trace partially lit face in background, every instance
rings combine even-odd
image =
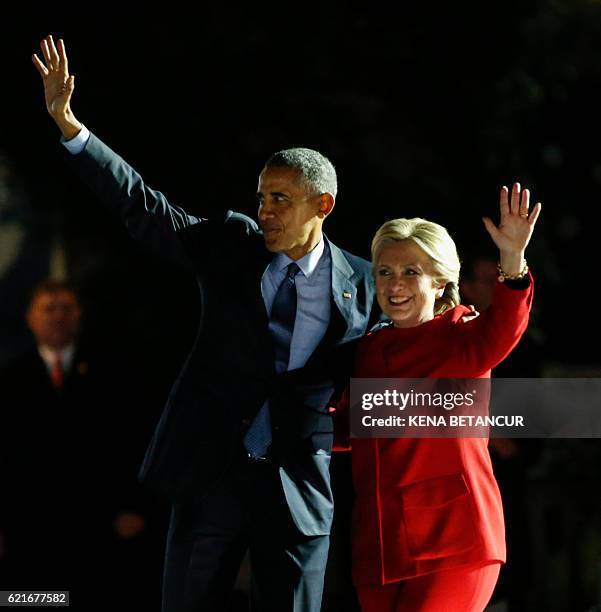
[[[434,304],[437,297],[441,297],[444,289],[435,279],[432,262],[429,256],[412,240],[404,240],[387,244],[381,251],[375,267],[375,279],[378,304],[382,310],[393,322],[395,327],[415,327],[434,318]]]
[[[466,303],[473,304],[478,311],[482,312],[488,308],[492,301],[493,292],[497,282],[498,274],[497,265],[494,260],[486,258],[480,258],[473,264],[473,274],[468,278],[464,278],[461,283],[461,293]]]
[[[55,292],[40,292],[32,299],[27,315],[28,324],[38,344],[47,346],[55,350],[60,350],[73,343],[79,330],[81,315],[81,310],[76,296],[68,290],[60,290]]]

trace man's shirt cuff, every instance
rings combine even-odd
[[[82,128],[78,134],[73,138],[67,141],[61,135],[61,142],[71,154],[76,155],[82,152],[85,148],[90,137],[90,133],[88,129],[82,123]]]

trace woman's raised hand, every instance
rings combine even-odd
[[[502,187],[500,194],[500,222],[497,227],[490,218],[484,216],[483,221],[489,234],[499,249],[501,257],[501,265],[504,271],[509,274],[518,274],[523,266],[524,252],[529,242],[542,207],[540,201],[530,212],[529,207],[530,193],[528,189],[521,190],[519,183],[514,183],[510,200],[508,187]]]

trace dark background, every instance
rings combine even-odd
[[[46,114],[40,79],[29,58],[47,33],[64,38],[76,84],[73,105],[75,115],[175,203],[204,216],[230,207],[254,216],[256,179],[269,154],[292,145],[316,148],[331,158],[339,173],[338,204],[325,229],[334,242],[367,257],[372,234],[385,219],[421,216],[447,225],[465,259],[490,247],[480,216],[497,216],[499,186],[519,180],[544,207],[527,257],[537,281],[534,326],[541,355],[541,372],[550,375],[597,375],[601,371],[596,320],[601,165],[599,117],[601,106],[601,2],[578,0],[535,1],[493,0],[484,2],[370,4],[359,9],[330,4],[280,4],[272,8],[222,4],[185,9],[173,3],[158,9],[111,4],[101,8],[4,10],[0,39],[2,61],[0,143],[10,175],[5,181],[18,204],[4,207],[0,223],[18,219],[30,240],[0,282],[0,331],[4,337],[0,358],[7,360],[24,345],[26,334],[21,315],[31,285],[47,271],[51,246],[59,244],[66,254],[69,275],[83,291],[89,339],[128,357],[156,385],[156,405],[149,405],[141,429],[151,431],[166,393],[194,339],[198,305],[193,279],[133,244],[122,227],[94,201],[63,164],[57,129]],[[556,585],[535,596],[546,605],[592,605],[597,597],[601,545],[596,540],[592,550],[569,552],[570,524],[552,562],[549,549],[540,553],[549,566],[542,574]],[[585,507],[579,521],[597,537],[596,496],[590,495],[600,464],[596,440],[568,451],[566,462],[556,458],[539,478],[555,483],[545,498],[553,506],[565,483],[576,484],[576,491],[560,509]],[[244,261],[237,270],[223,270],[232,278],[232,299],[236,299],[236,276],[244,274]],[[566,578],[575,554],[588,569]],[[588,462],[585,477],[578,468],[580,460]]]
[[[496,215],[498,187],[518,180],[533,190],[533,197],[546,205],[528,256],[539,281],[540,315],[547,335],[548,359],[581,363],[596,360],[596,344],[587,340],[574,347],[573,338],[587,334],[595,312],[595,249],[601,181],[598,117],[601,99],[601,3],[566,0],[553,2],[420,3],[392,8],[377,4],[357,10],[327,5],[280,5],[270,10],[224,4],[191,12],[174,5],[168,10],[117,7],[57,15],[54,10],[5,21],[2,146],[10,158],[37,214],[46,215],[75,252],[102,250],[120,262],[115,273],[122,275],[131,262],[123,233],[90,199],[61,163],[56,129],[45,112],[39,78],[29,59],[46,32],[65,39],[76,84],[73,107],[77,116],[175,202],[204,215],[227,206],[254,215],[256,178],[264,162],[272,151],[296,145],[318,148],[331,158],[339,171],[340,189],[336,211],[328,222],[328,235],[353,251],[367,256],[370,237],[382,221],[395,216],[423,216],[447,225],[464,255],[489,243],[480,220],[482,214]],[[161,273],[144,264],[135,273],[152,277],[153,290],[163,294]],[[169,291],[172,300],[180,300],[188,315],[190,294]],[[79,268],[93,265],[79,260]]]

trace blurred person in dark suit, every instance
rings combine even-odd
[[[502,568],[492,601],[505,601],[510,612],[524,610],[528,605],[528,590],[533,568],[531,530],[528,509],[528,471],[535,467],[540,458],[545,442],[539,439],[491,438],[489,442],[493,467],[502,495],[506,526],[507,562]],[[536,326],[536,309],[535,305],[530,325],[512,353],[492,371],[492,378],[537,378],[542,376],[543,352],[542,337]],[[492,302],[493,291],[498,279],[497,259],[485,252],[468,257],[464,265],[464,273],[460,281],[460,292],[463,300],[474,305],[479,312],[485,312]]]
[[[497,267],[497,260],[494,256],[483,253],[467,258],[463,265],[463,275],[460,281],[460,293],[465,303],[473,304],[478,312],[484,312],[491,305],[493,292],[499,273]],[[541,376],[543,356],[543,340],[542,335],[536,324],[536,307],[532,316],[532,321],[528,329],[510,356],[493,370],[493,376],[499,378],[518,376],[522,378],[535,378]]]
[[[22,315],[27,305],[27,297],[32,287],[48,275],[51,243],[51,236],[47,228],[52,222],[48,212],[41,213],[35,210],[30,197],[9,156],[0,149],[0,339],[0,369],[17,353],[24,350],[29,339],[26,325]]]
[[[146,529],[146,519],[139,511],[140,502],[131,493],[135,464],[126,460],[126,440],[121,434],[128,428],[119,414],[121,405],[114,397],[126,391],[117,361],[84,348],[79,341],[82,309],[75,289],[66,282],[49,280],[35,287],[26,316],[35,343],[30,350],[13,360],[1,373],[2,402],[1,406],[5,491],[3,507],[6,530],[6,582],[2,588],[70,590],[73,605],[92,609],[94,599],[100,608],[110,603],[113,609],[119,609],[113,590],[120,581],[120,553],[132,547],[121,545],[142,537]]]

